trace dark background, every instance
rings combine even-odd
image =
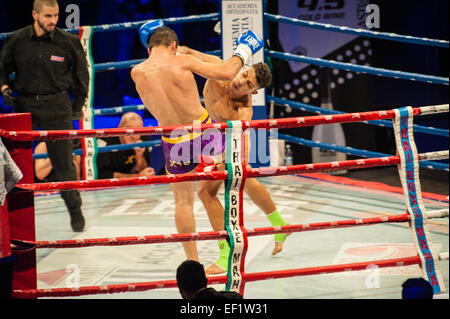
[[[352,112],[391,109],[406,106],[420,106],[440,104],[448,104],[448,86],[360,74],[331,92],[334,109],[346,112]],[[421,1],[417,0],[402,1],[371,1],[380,7],[380,28],[373,31],[386,32],[445,40],[449,40],[448,9],[449,1]],[[371,44],[372,53],[370,66],[375,67],[444,77],[448,77],[448,48],[440,48],[368,38]],[[347,145],[367,150],[389,154],[395,154],[395,141],[392,129],[361,124],[345,124],[344,129]],[[448,149],[448,138],[426,134],[414,133],[419,152],[425,152]],[[290,72],[287,61],[273,59],[274,71],[274,91],[278,93],[288,78],[297,76]],[[448,112],[439,115],[414,117],[415,124],[448,129]],[[294,163],[304,163],[311,162],[311,148],[300,145],[294,145]],[[269,22],[270,40],[273,50],[282,51],[278,38],[278,24]],[[312,128],[300,128],[298,129],[281,130],[282,133],[311,139]],[[287,114],[284,107],[276,109],[275,117],[284,116],[301,116],[314,114],[295,110]],[[268,12],[277,13],[277,1],[269,1]],[[320,97],[310,104],[320,106]],[[287,94],[279,97],[289,99]]]
[[[336,109],[348,112],[390,109],[403,106],[418,106],[448,103],[448,86],[423,83],[360,74],[358,81],[364,81],[364,92],[355,89],[350,82],[334,92],[332,98]],[[73,3],[79,5],[81,13],[80,25],[96,25],[159,18],[176,17],[206,13],[219,12],[220,1],[216,0],[161,1],[149,0],[59,0],[60,12],[59,27],[65,28],[65,21],[68,14],[64,11],[67,5]],[[377,31],[448,40],[448,0],[427,1],[415,0],[404,1],[372,0],[380,6],[381,27]],[[372,55],[371,65],[375,67],[448,77],[448,49],[371,39]],[[147,54],[140,44],[136,30],[115,32],[104,32],[95,34],[93,38],[93,59],[97,63],[146,58]],[[94,104],[96,108],[138,103],[136,91],[127,70],[101,72],[95,73],[95,89]],[[212,30],[216,22],[191,23],[171,25],[179,36],[181,43],[202,51],[217,50],[221,48],[220,37]],[[0,32],[10,32],[33,23],[31,13],[33,0],[8,1],[0,0]],[[355,134],[346,131],[347,145],[361,148],[359,140],[370,140],[365,149],[391,154],[395,153],[395,145],[392,129],[373,127],[366,131],[358,128],[358,137],[352,146],[352,139]],[[448,149],[448,138],[416,133],[415,137],[420,152]],[[415,118],[416,124],[448,129],[448,113]],[[274,89],[283,82],[283,66],[288,62],[273,59]],[[299,145],[294,145],[294,163],[310,162],[310,152]],[[268,23],[271,49],[278,51],[283,51],[277,40],[277,23]],[[267,12],[277,13],[278,2],[269,0]],[[276,116],[312,115],[294,111],[288,115],[284,113],[277,108]],[[302,136],[302,131],[290,130],[287,134]],[[196,77],[201,92],[204,80]],[[358,96],[363,94],[367,99],[361,105]],[[0,112],[7,112],[11,110],[3,106]],[[152,117],[146,111],[143,116]]]
[[[58,0],[60,12],[58,27],[66,29],[66,19],[69,14],[64,11],[68,4],[77,4],[80,9],[80,25],[96,25],[135,21],[157,18],[179,17],[189,15],[219,12],[219,1],[195,0],[182,1],[176,0],[157,1],[153,0]],[[146,51],[141,45],[136,29],[123,31],[103,32],[96,33],[93,37],[92,49],[94,62],[98,63],[122,61],[137,59],[143,59],[148,56]],[[123,105],[124,96],[139,98],[129,75],[130,69],[114,71],[100,72],[95,73],[95,88],[94,107],[109,107]],[[216,22],[202,22],[187,24],[175,24],[170,26],[177,32],[181,43],[203,51],[216,50],[220,48],[219,36],[212,30]],[[0,0],[0,33],[13,31],[33,23],[33,19],[31,15],[33,0],[8,1]],[[3,44],[0,40],[0,51]]]

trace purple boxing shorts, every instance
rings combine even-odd
[[[199,132],[178,132],[174,131],[170,136],[162,136],[162,144],[164,155],[166,172],[169,174],[181,174],[193,172],[199,163],[199,155],[208,156],[216,156],[222,154],[225,148],[225,134],[221,131],[217,129],[210,129]],[[209,123],[214,123],[215,121],[211,119],[206,109],[199,121],[202,124]]]

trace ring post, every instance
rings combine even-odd
[[[425,207],[423,204],[419,176],[418,153],[414,140],[412,126],[413,128],[413,111],[411,107],[403,107],[405,108],[395,109],[394,128],[396,145],[400,158],[400,164],[398,168],[401,181],[405,196],[406,206],[410,216],[410,228],[417,252],[421,260],[421,266],[423,277],[429,281],[433,288],[434,294],[445,292],[445,286],[439,268],[439,259],[438,252],[433,250],[431,238],[427,221],[427,217]]]
[[[13,255],[11,255],[11,245],[9,223],[8,210],[6,197],[3,204],[4,205],[0,205],[0,299],[7,299],[11,298],[12,288],[13,260],[15,259]],[[1,166],[0,169],[4,169]]]
[[[9,223],[10,239],[14,239],[32,241],[36,241],[35,234],[34,195],[33,191],[28,191],[22,190],[7,195],[7,202]],[[13,290],[30,289],[37,289],[36,256],[35,248],[29,248],[27,249],[12,249],[11,253],[18,258],[14,261],[13,272]],[[7,139],[2,139],[12,158],[24,176],[18,183],[28,183],[32,184],[34,180],[32,153],[32,141],[15,141]],[[27,131],[31,131],[31,114],[27,113],[17,114],[13,113],[0,116],[0,127],[5,130],[10,131],[22,130]]]
[[[89,79],[88,96],[82,108],[82,118],[79,122],[80,129],[94,129],[94,110],[93,106],[94,96],[94,84],[95,70],[91,47],[92,38],[94,31],[90,26],[79,27],[79,37],[87,57],[87,66],[89,74]],[[97,179],[97,169],[96,160],[98,152],[97,145],[97,138],[83,138],[81,142],[83,153],[82,159],[83,163],[82,168],[82,180],[93,180]]]
[[[227,291],[233,291],[238,292],[243,296],[245,284],[243,280],[245,261],[245,257],[248,245],[247,236],[243,221],[243,192],[245,181],[245,150],[244,145],[245,141],[245,137],[242,130],[242,121],[229,121],[226,131],[226,168],[228,172],[228,179],[225,180],[225,228],[229,235],[230,252],[228,264],[228,278],[226,288]]]

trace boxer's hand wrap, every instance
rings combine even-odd
[[[196,172],[211,172],[216,171],[216,162],[213,157],[200,155],[198,156],[199,160],[199,163],[197,167],[196,168]]]
[[[250,30],[238,36],[236,42],[238,45],[233,55],[239,56],[242,60],[244,65],[248,62],[249,58],[263,47],[263,40],[257,34]]]

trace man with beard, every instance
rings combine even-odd
[[[89,80],[86,57],[85,53],[77,36],[68,33],[56,27],[59,15],[59,7],[56,0],[34,0],[32,13],[34,24],[11,33],[5,41],[0,54],[0,88],[5,104],[14,106],[15,113],[31,113],[33,130],[64,130],[73,129],[73,119],[81,118],[81,110],[87,96]],[[77,180],[77,173],[73,161],[73,140],[46,141],[49,157],[55,172],[55,180],[60,181]],[[77,232],[84,231],[85,222],[81,209],[81,197],[77,190],[61,191],[61,195],[69,212],[72,230]],[[8,76],[15,71],[15,80],[13,88],[18,92],[17,96],[13,96],[13,91]],[[73,100],[71,100],[69,92],[73,94]]]

